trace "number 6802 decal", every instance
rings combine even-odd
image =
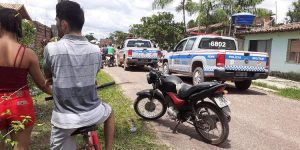
[[[212,42],[209,43],[210,47],[221,47],[225,48],[226,46],[226,42],[210,41]]]

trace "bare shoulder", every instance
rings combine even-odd
[[[35,52],[31,49],[30,48],[26,48],[25,55],[27,55],[27,57],[30,61],[34,61],[38,60],[38,58],[36,52]]]

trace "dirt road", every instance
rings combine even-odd
[[[176,123],[164,117],[152,123],[160,139],[172,149],[185,150],[203,150],[222,149],[245,150],[300,150],[300,102],[280,97],[255,89],[251,89],[244,92],[239,92],[233,87],[226,88],[230,93],[225,97],[231,101],[232,119],[230,123],[230,131],[228,141],[220,147],[214,146],[204,143],[191,126],[185,124],[180,126],[178,130],[179,134],[173,134],[171,130],[175,127]],[[147,85],[146,78],[147,71],[144,69],[137,69],[130,71],[124,71],[124,69],[119,67],[114,67],[112,68],[106,68],[105,71],[109,73],[115,80],[118,83],[126,83],[121,85],[121,86],[127,96],[132,99],[136,98],[136,92],[144,89],[151,88],[151,85]],[[189,78],[183,77],[185,81],[189,82]]]

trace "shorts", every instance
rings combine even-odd
[[[77,149],[76,147],[76,143],[75,136],[71,136],[71,135],[77,128],[68,129],[64,129],[56,127],[57,126],[52,125],[50,141],[50,150],[73,150]],[[103,116],[94,124],[101,124],[105,122],[109,117],[111,113],[111,107],[107,104],[103,102],[100,105],[101,109],[105,111],[103,114]],[[91,123],[90,125],[92,125]],[[89,126],[88,124],[87,126]]]
[[[0,93],[0,130],[4,130],[9,128],[13,120],[14,121],[22,121],[24,118],[24,116],[28,116],[31,117],[28,122],[24,124],[26,128],[27,127],[33,126],[35,122],[35,115],[33,103],[32,98],[29,92],[29,90],[22,90],[13,94],[13,95],[9,97],[7,97],[13,93],[13,92],[7,93],[9,92],[4,93]]]

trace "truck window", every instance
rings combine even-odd
[[[189,39],[185,48],[185,51],[189,51],[192,50],[194,44],[196,40],[196,38],[192,38],[190,39]]]
[[[151,43],[149,41],[135,40],[137,41],[130,40],[132,41],[128,41],[127,46],[128,47],[142,47],[151,48]]]
[[[230,50],[236,50],[236,45],[234,40],[218,38],[202,38],[198,48],[203,49],[214,49],[219,50],[217,49]]]
[[[188,40],[185,40],[181,42],[176,46],[175,51],[177,52],[182,51],[187,41]]]

